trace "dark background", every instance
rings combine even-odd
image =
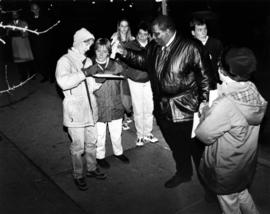
[[[269,60],[270,58],[270,2],[257,0],[250,1],[238,0],[231,1],[219,0],[168,0],[167,3],[168,14],[173,17],[177,25],[178,30],[184,35],[190,35],[190,30],[188,27],[188,23],[193,13],[199,14],[207,18],[208,22],[209,34],[220,39],[225,46],[232,44],[243,45],[251,48],[257,56],[259,64],[259,71],[267,71],[270,66]],[[116,30],[116,24],[119,19],[123,17],[127,18],[130,22],[133,35],[135,32],[135,28],[141,20],[151,21],[155,16],[161,13],[161,3],[158,3],[153,0],[115,0],[111,3],[110,0],[94,0],[95,4],[90,0],[56,0],[52,1],[36,1],[51,19],[52,24],[61,19],[61,24],[49,33],[53,35],[53,40],[49,42],[53,45],[52,60],[54,63],[72,44],[73,35],[75,31],[82,27],[86,28],[94,34],[96,38],[101,37],[110,37]],[[7,10],[22,9],[20,12],[22,17],[26,19],[29,14],[29,6],[32,1],[1,0],[0,4]],[[4,14],[0,19],[2,22],[8,20],[10,15]],[[9,46],[5,47],[7,54]]]

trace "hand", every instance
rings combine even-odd
[[[199,107],[199,115],[200,117],[205,115],[206,113],[210,108],[208,104],[208,102],[202,102]]]
[[[123,55],[124,50],[125,50],[123,46],[119,43],[119,41],[115,42],[112,44],[112,55],[116,55],[114,54],[118,53],[122,55]]]
[[[92,76],[98,72],[98,68],[97,64],[95,64],[86,68],[83,68],[81,69],[85,76],[87,77]]]
[[[97,83],[101,83],[101,84],[105,82],[106,80],[106,78],[95,78],[95,82]]]

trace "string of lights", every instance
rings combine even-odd
[[[24,32],[28,31],[27,32],[33,33],[37,35],[43,34],[46,33],[55,27],[60,23],[60,21],[59,19],[56,23],[47,29],[43,31],[40,31],[28,29],[28,27],[19,27],[12,25],[4,25],[1,21],[0,26],[0,28],[9,29],[15,30],[19,30]]]
[[[6,42],[2,39],[0,37],[0,42],[4,44],[6,44]]]
[[[5,65],[5,80],[8,88],[6,90],[2,90],[0,91],[0,95],[6,93],[12,94],[11,93],[11,91],[13,91],[18,88],[22,86],[32,79],[36,74],[33,75],[24,81],[19,83],[19,84],[12,86],[11,87],[8,80],[7,69],[7,65]]]

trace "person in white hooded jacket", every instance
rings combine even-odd
[[[204,110],[200,119],[200,123],[195,131],[196,136],[206,145],[204,153],[200,163],[199,172],[206,186],[216,193],[223,213],[228,214],[250,213],[255,214],[259,213],[248,190],[255,173],[257,158],[257,149],[260,126],[266,110],[267,103],[258,91],[256,87],[249,79],[252,73],[256,68],[256,59],[252,51],[247,48],[238,48],[234,47],[225,51],[221,58],[218,71],[222,83],[217,90],[218,96],[214,101],[210,109]]]
[[[56,79],[57,83],[63,91],[64,96],[63,105],[63,125],[67,127],[71,140],[70,150],[73,168],[73,175],[75,183],[80,190],[87,190],[87,185],[83,171],[83,156],[85,157],[87,169],[86,170],[86,176],[90,177],[94,177],[98,179],[105,179],[106,177],[104,173],[100,172],[96,165],[96,151],[97,135],[96,124],[98,117],[98,112],[96,99],[93,93],[96,90],[101,86],[101,83],[97,83],[93,77],[91,71],[94,69],[85,69],[92,65],[91,59],[86,57],[85,54],[94,42],[94,35],[84,28],[83,28],[74,33],[73,47],[69,49],[67,54],[64,55],[58,60],[56,70]]]

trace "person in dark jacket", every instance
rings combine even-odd
[[[116,78],[118,79],[107,78],[99,89],[95,91],[95,95],[97,100],[98,108],[98,115],[97,128],[98,136],[96,154],[97,162],[101,168],[109,168],[110,165],[105,158],[106,154],[106,135],[107,125],[109,130],[114,156],[124,163],[129,163],[129,159],[123,154],[124,152],[122,144],[122,124],[123,120],[124,112],[131,112],[131,105],[125,106],[123,102],[123,93],[130,94],[129,91],[128,83],[126,79]],[[110,58],[111,48],[111,44],[108,38],[99,38],[95,44],[95,59],[96,73],[101,74],[107,73],[108,74],[112,74],[121,70],[123,70],[123,67],[115,61]],[[125,87],[128,90],[123,91]]]
[[[171,149],[176,165],[176,172],[173,177],[168,180],[165,184],[165,188],[172,188],[177,186],[184,182],[190,181],[193,174],[191,159],[191,145],[193,141],[191,141],[191,135],[193,120],[193,114],[207,105],[209,93],[209,88],[208,67],[201,52],[200,47],[197,43],[191,40],[186,40],[179,35],[172,20],[168,16],[160,15],[153,21],[152,26],[153,39],[143,51],[135,51],[127,50],[120,46],[114,47],[120,53],[122,60],[131,66],[139,69],[147,71],[150,79],[153,93],[154,107],[154,116],[156,117],[157,123],[166,141]]]
[[[205,48],[205,50],[209,56],[211,63],[212,67],[211,78],[212,80],[211,85],[211,89],[216,89],[217,85],[217,83],[220,83],[220,81],[218,73],[218,68],[217,64],[222,52],[223,48],[223,46],[220,40],[216,38],[212,37],[208,35],[208,30],[206,20],[202,19],[203,18],[194,17],[190,22],[191,33],[194,38],[199,40]]]
[[[128,67],[128,73],[131,74],[128,79],[131,94],[133,111],[134,115],[134,119],[137,135],[136,146],[142,146],[146,143],[150,142],[151,143],[155,143],[159,140],[152,134],[153,124],[153,98],[151,86],[147,72],[138,71],[132,67]],[[150,30],[148,24],[144,22],[141,22],[138,27],[137,35],[135,40],[127,42],[126,47],[127,49],[136,50],[141,50],[145,48],[149,42],[150,38]],[[139,78],[140,76],[140,80],[135,80]]]
[[[121,18],[117,23],[117,30],[111,37],[111,44],[120,44],[124,46],[129,42],[135,39],[132,35],[131,30],[130,24],[128,20],[125,18]],[[132,118],[131,120],[132,112],[129,113],[125,112],[124,117],[122,124],[123,131],[124,130],[129,130],[130,128],[129,124],[132,123]],[[110,58],[118,60],[113,51],[110,56]],[[125,66],[124,68],[126,68]]]
[[[41,82],[43,83],[47,81],[53,82],[54,80],[53,74],[51,71],[53,66],[50,64],[52,64],[51,60],[52,42],[52,36],[51,32],[46,32],[48,33],[36,35],[38,34],[30,34],[30,41],[33,52],[34,58],[34,65],[36,72],[41,74],[42,76]],[[30,7],[31,13],[31,14],[28,21],[29,25],[29,28],[33,30],[37,30],[38,32],[43,31],[51,27],[52,23],[52,22],[47,14],[41,10],[40,6],[36,3],[32,3]]]

